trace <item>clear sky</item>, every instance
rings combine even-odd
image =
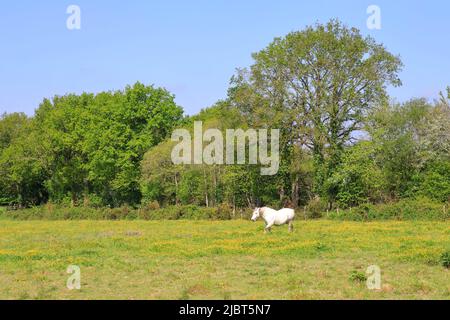
[[[405,0],[386,1],[344,0],[279,1],[221,0],[187,1],[131,0],[127,1],[79,0],[64,1],[44,0],[36,1],[13,0],[0,3],[0,112],[25,112],[31,116],[43,98],[68,93],[95,92],[120,89],[137,81],[164,87],[176,95],[176,101],[190,115],[226,96],[229,80],[237,67],[245,67],[251,64],[251,54],[265,47],[273,38],[318,22],[325,22],[332,18],[338,18],[349,26],[353,26],[383,43],[393,53],[401,55],[405,68],[401,75],[403,87],[390,89],[390,95],[400,101],[414,97],[423,96],[433,99],[450,84],[450,2],[446,0],[409,1]],[[81,7],[81,30],[67,30],[67,8],[71,3]],[[368,5],[377,4],[381,10],[381,30],[369,30],[366,25]]]

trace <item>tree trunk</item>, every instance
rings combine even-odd
[[[299,203],[299,178],[297,174],[292,184],[292,193],[291,197],[292,201],[293,209],[295,209],[298,207]]]
[[[212,206],[214,207],[217,203],[217,175],[216,168],[214,165],[213,170],[213,191]]]
[[[280,191],[279,189],[280,202],[282,202],[284,198],[285,194],[284,186],[281,186]]]
[[[175,205],[178,205],[179,204],[178,195],[178,182],[177,175],[179,174],[175,173],[174,177],[175,187]]]
[[[233,193],[233,218],[235,218],[236,208],[235,200],[235,196]]]
[[[77,200],[76,194],[77,193],[73,192],[71,194],[71,206],[72,208],[75,207]]]
[[[204,183],[205,197],[205,203],[206,207],[209,207],[208,189],[207,186],[207,180],[205,167],[203,166]]]

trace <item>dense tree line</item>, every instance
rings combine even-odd
[[[136,84],[122,91],[63,96],[43,101],[32,118],[21,114],[4,114],[0,121],[0,201],[4,204],[27,206],[42,204],[48,201],[65,203],[75,206],[119,206],[124,204],[161,206],[191,204],[210,207],[226,206],[234,209],[253,206],[258,203],[276,206],[321,206],[322,210],[351,207],[366,203],[384,203],[404,198],[425,197],[437,202],[449,202],[450,192],[450,87],[439,101],[430,102],[424,99],[413,99],[404,103],[392,102],[386,92],[387,85],[400,86],[401,82],[398,75],[403,66],[400,60],[371,38],[362,36],[358,30],[346,27],[337,20],[323,25],[319,24],[274,40],[268,47],[253,55],[254,63],[249,69],[241,69],[232,77],[227,98],[191,117],[183,117],[183,110],[175,104],[173,95],[163,89]],[[192,130],[194,121],[203,121],[203,129],[256,128],[281,128],[280,155],[280,169],[275,176],[262,176],[257,165],[173,165],[171,158],[173,143],[169,136],[176,127]]]
[[[67,202],[77,206],[86,202],[102,205],[116,206],[125,203],[136,204],[140,202],[140,163],[145,152],[165,139],[170,133],[172,129],[182,118],[182,109],[174,103],[174,97],[164,89],[155,88],[138,83],[128,87],[124,91],[104,92],[97,94],[68,95],[43,101],[31,119],[22,114],[3,115],[0,124],[0,173],[0,196],[4,202],[13,203],[24,206],[40,204],[48,201]]]
[[[316,186],[315,177],[317,170],[327,170],[328,167],[318,169],[314,157],[313,150],[297,147],[292,151],[292,158],[281,158],[282,163],[279,173],[274,176],[261,176],[257,166],[247,165],[196,165],[174,166],[171,161],[171,151],[174,144],[169,139],[147,152],[142,163],[141,185],[145,203],[155,201],[162,205],[191,204],[206,206],[214,206],[224,203],[233,207],[247,207],[255,205],[258,201],[275,206],[291,205],[296,206],[304,206],[321,199],[323,210],[332,207],[346,208],[366,203],[386,203],[404,198],[425,197],[444,203],[448,201],[450,196],[450,105],[447,99],[443,99],[432,104],[423,99],[416,99],[403,103],[387,103],[373,108],[366,118],[361,129],[357,134],[357,141],[345,145],[342,150],[339,164],[320,186]],[[247,125],[237,109],[224,102],[220,102],[215,106],[204,111],[188,121],[202,120],[207,127],[222,128],[243,127]],[[323,190],[322,194],[315,190]]]

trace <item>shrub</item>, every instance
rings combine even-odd
[[[83,205],[84,207],[95,208],[100,208],[103,206],[103,202],[102,198],[96,195],[90,194],[84,197]]]
[[[120,220],[136,218],[138,216],[134,209],[133,209],[127,205],[124,205],[124,206],[116,208],[109,208],[105,210],[103,215],[104,219],[111,220]]]
[[[183,212],[182,206],[170,206],[168,207],[159,209],[153,212],[156,214],[157,219],[164,220],[178,220],[182,216]]]
[[[355,270],[353,270],[349,275],[349,280],[356,282],[363,282],[367,281],[367,277],[365,273]]]
[[[195,205],[186,205],[170,206],[161,208],[157,202],[148,203],[137,210],[127,205],[116,208],[71,207],[49,202],[43,206],[17,210],[8,210],[0,207],[0,217],[4,219],[25,220],[120,220],[128,219],[159,220],[176,220],[180,219],[193,220],[229,220],[234,218],[233,209],[230,205],[222,204],[217,207],[208,208]],[[328,217],[335,220],[369,221],[378,220],[446,220],[450,218],[448,206],[426,198],[419,198],[415,199],[405,199],[398,202],[377,205],[369,204],[364,204],[349,209],[329,212]],[[314,219],[322,217],[327,205],[317,197],[309,202],[305,209],[305,218]],[[246,210],[237,214],[239,218],[248,219],[251,214],[251,210]]]
[[[423,176],[423,181],[421,185],[419,193],[428,197],[436,201],[445,202],[450,200],[450,161],[442,161],[431,164]]]
[[[332,211],[328,217],[332,219],[362,221],[370,220],[445,220],[450,218],[450,217],[447,207],[441,203],[425,198],[421,197],[416,199],[404,199],[397,202],[376,205],[368,204],[364,204],[357,207],[341,211],[338,213]]]
[[[305,208],[305,218],[310,219],[316,219],[321,218],[327,207],[326,203],[318,197],[315,197],[315,198],[309,201]]]
[[[338,209],[334,211],[329,212],[328,218],[335,220],[339,220],[362,221],[366,221],[371,220],[371,216],[373,213],[374,205],[367,203],[351,208],[344,210],[340,210]]]
[[[16,220],[95,220],[104,219],[102,211],[97,209],[77,207],[64,207],[54,204],[48,204],[41,207],[35,207],[24,209],[18,210],[14,210],[6,211],[3,215],[4,219],[5,218]]]
[[[217,207],[215,211],[215,215],[213,217],[214,219],[223,220],[231,220],[233,217],[233,209],[231,205],[227,203],[222,203]]]
[[[448,250],[442,254],[440,258],[440,262],[442,266],[446,268],[450,268],[450,250]]]
[[[210,219],[211,217],[207,211],[195,205],[187,205],[182,207],[181,206],[180,211],[179,218],[183,219],[192,220],[201,220]]]
[[[180,219],[193,220],[203,220],[220,219],[224,219],[228,217],[228,215],[223,213],[224,212],[219,213],[220,209],[218,208],[210,208],[202,207],[195,205],[185,205],[183,206],[173,206],[165,207],[153,210],[146,207],[141,208],[138,213],[138,218],[148,220],[176,220]]]
[[[182,213],[182,211],[179,206],[173,206],[162,208],[156,209],[152,209],[146,206],[143,207],[138,210],[137,218],[147,220],[176,220],[180,218]]]
[[[15,201],[11,198],[1,197],[0,195],[0,213],[1,211],[1,206],[7,206],[13,203]]]
[[[140,219],[147,220],[151,220],[153,212],[160,209],[160,206],[158,202],[156,201],[149,201],[141,206],[138,210],[137,213],[137,218]]]
[[[149,210],[156,210],[160,209],[160,205],[159,205],[158,201],[152,201],[148,203],[144,206]]]
[[[137,218],[143,220],[150,220],[151,214],[152,211],[144,206],[137,210]]]

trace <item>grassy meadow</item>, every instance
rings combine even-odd
[[[1,220],[0,228],[0,299],[450,299],[450,271],[439,263],[440,255],[450,248],[450,221],[433,222],[395,221],[362,223],[320,220],[316,221],[297,221],[295,233],[289,234],[286,227],[275,228],[271,234],[264,235],[262,222],[234,221],[14,221]],[[382,273],[382,291],[368,291],[364,278],[366,268],[371,265],[379,265]],[[78,265],[81,269],[81,290],[68,290],[65,283],[70,275],[65,272],[69,265]]]

